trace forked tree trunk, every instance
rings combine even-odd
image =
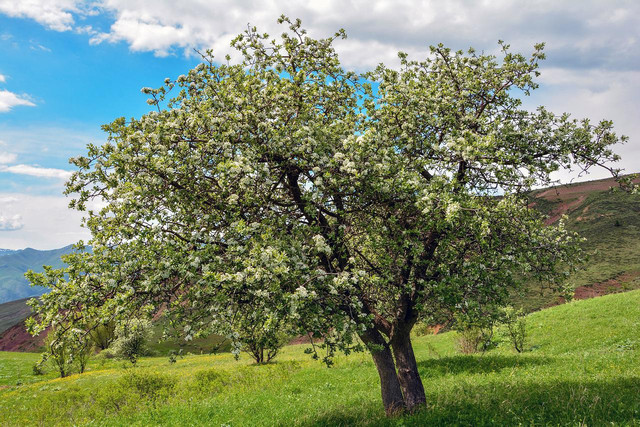
[[[382,400],[387,416],[397,414],[405,409],[405,405],[392,354],[389,346],[378,331],[374,329],[369,329],[359,335],[368,348],[371,354],[379,375],[381,387]]]
[[[409,334],[409,332],[400,336],[397,336],[392,340],[391,345],[397,368],[397,376],[404,398],[404,402],[407,410],[411,412],[426,403],[426,398],[424,388],[419,373]]]

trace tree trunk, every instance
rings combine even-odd
[[[382,400],[387,416],[393,415],[404,410],[405,405],[392,354],[388,344],[377,330],[373,329],[369,329],[359,335],[368,348],[378,371],[381,387]]]
[[[404,401],[407,410],[411,412],[426,403],[426,398],[424,388],[419,373],[409,334],[407,333],[396,337],[390,342],[397,367],[397,377],[404,397]]]

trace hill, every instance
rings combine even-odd
[[[569,278],[568,285],[574,292],[574,298],[581,299],[640,288],[640,195],[633,195],[620,190],[613,179],[604,179],[554,187],[535,191],[531,197],[531,206],[548,216],[546,224],[555,224],[563,215],[567,215],[566,227],[586,239],[582,246],[587,258],[586,262]],[[533,311],[562,302],[555,294],[542,290],[532,283],[524,294],[516,296],[517,305],[523,306],[527,311]]]
[[[31,314],[31,308],[26,305],[27,298],[0,304],[0,337],[4,331],[24,320]]]
[[[26,304],[28,298],[0,304],[0,351],[25,352],[40,352],[47,332],[43,333],[33,338],[26,330],[25,321],[31,314],[31,308]],[[230,342],[223,337],[213,334],[207,337],[193,339],[189,341],[173,336],[169,338],[163,338],[164,329],[162,320],[154,323],[152,337],[149,344],[149,349],[153,355],[166,355],[173,351],[181,350],[185,354],[189,352],[197,354],[230,351]]]
[[[38,296],[46,292],[46,289],[31,287],[24,276],[25,272],[31,269],[35,271],[43,271],[43,265],[50,265],[57,269],[64,265],[60,257],[73,251],[73,246],[67,246],[59,249],[42,251],[29,248],[22,250],[14,251],[2,250],[4,251],[0,258],[0,303],[12,301],[28,297]]]
[[[369,355],[361,353],[337,357],[334,367],[328,368],[304,354],[304,345],[286,347],[276,363],[260,366],[250,365],[246,356],[236,363],[231,355],[188,356],[171,363],[165,358],[143,358],[135,369],[123,367],[123,361],[93,360],[85,374],[55,380],[53,371],[35,377],[30,370],[38,355],[25,353],[0,353],[0,425],[80,425],[88,423],[103,425],[408,425],[637,425],[640,421],[640,290],[569,303],[533,313],[527,317],[528,343],[526,353],[517,354],[506,341],[485,354],[461,355],[456,350],[457,335],[453,332],[416,338],[414,343],[420,371],[426,390],[428,407],[416,413],[391,419],[385,418],[380,399],[377,373]]]

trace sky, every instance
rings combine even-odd
[[[91,237],[81,226],[81,214],[67,208],[70,199],[63,195],[64,183],[73,170],[67,158],[85,153],[87,143],[102,144],[106,137],[99,127],[119,117],[138,117],[150,110],[140,88],[161,86],[165,78],[176,78],[200,62],[194,50],[212,48],[219,59],[232,53],[228,43],[250,24],[274,36],[283,31],[276,22],[281,14],[301,19],[312,37],[326,37],[343,27],[349,36],[335,45],[344,67],[364,72],[382,62],[391,67],[398,64],[397,51],[407,52],[412,59],[425,59],[429,45],[441,43],[454,49],[474,48],[487,53],[498,53],[498,39],[508,42],[514,51],[530,54],[536,42],[545,42],[547,59],[541,66],[540,88],[523,101],[529,110],[543,104],[556,113],[569,112],[576,118],[613,119],[617,133],[629,136],[629,143],[616,149],[623,159],[616,165],[630,172],[640,172],[640,1],[562,1],[452,0],[414,1],[392,0],[311,1],[281,0],[110,0],[88,1],[66,0],[0,0],[0,248],[17,249],[25,248],[54,249]],[[578,179],[594,179],[607,176],[602,171]],[[557,176],[565,182],[576,176],[566,172]]]

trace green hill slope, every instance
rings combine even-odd
[[[568,285],[576,291],[575,297],[581,299],[640,288],[640,195],[629,194],[618,189],[614,179],[604,179],[539,190],[532,195],[531,205],[548,216],[547,224],[553,224],[560,219],[561,215],[567,215],[567,228],[576,232],[586,240],[583,244],[584,253],[588,255],[588,260],[569,278]],[[533,311],[558,303],[558,296],[549,292],[541,292],[539,286],[531,285],[526,293],[515,297],[517,305],[523,306],[528,311]]]
[[[438,425],[639,425],[640,414],[640,290],[557,306],[528,315],[529,350],[519,355],[506,343],[483,355],[461,355],[455,351],[456,336],[453,332],[415,339],[415,349],[428,400],[428,407],[415,414],[392,419],[385,418],[379,395],[378,377],[369,356],[362,354],[338,357],[334,367],[327,368],[303,354],[304,345],[287,347],[276,363],[264,366],[251,366],[245,356],[237,363],[231,355],[185,357],[172,364],[165,358],[144,358],[135,369],[124,369],[122,361],[92,361],[89,372],[63,379],[53,379],[56,373],[48,372],[44,377],[32,376],[31,365],[38,357],[32,354],[0,353],[0,385],[0,416],[0,425],[62,424],[146,425]]]
[[[31,313],[31,308],[26,303],[27,299],[18,300],[0,304],[0,337],[4,331],[27,318]]]
[[[72,245],[63,248],[52,250],[41,251],[29,248],[23,250],[15,251],[0,256],[0,303],[21,299],[27,297],[42,295],[47,290],[40,288],[33,288],[29,286],[28,282],[23,274],[30,269],[37,271],[42,271],[42,265],[50,265],[56,268],[62,267],[61,255],[67,254],[73,251]]]

